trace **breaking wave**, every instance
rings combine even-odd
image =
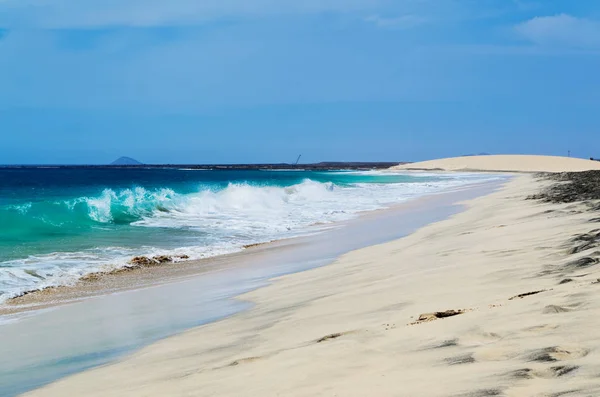
[[[11,243],[8,256],[0,256],[0,301],[27,290],[72,283],[85,274],[122,267],[134,255],[185,254],[193,258],[203,258],[238,251],[245,245],[296,236],[317,231],[314,225],[324,225],[354,217],[357,213],[379,209],[411,198],[474,182],[468,178],[415,178],[408,183],[391,183],[390,175],[383,175],[379,181],[366,182],[358,177],[344,174],[345,182],[318,181],[309,178],[285,187],[264,181],[221,184],[198,184],[191,188],[153,187],[109,188],[99,189],[97,194],[29,201],[0,205],[0,239]],[[353,178],[358,178],[356,183],[346,183]]]

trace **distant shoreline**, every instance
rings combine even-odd
[[[347,170],[377,170],[388,169],[395,166],[406,164],[406,162],[319,162],[321,163],[301,164],[272,163],[258,164],[152,164],[130,165],[57,165],[51,164],[29,165],[0,165],[0,168],[16,169],[33,168],[93,169],[158,169],[163,168],[201,170],[264,170],[280,170],[301,171],[305,170],[316,171]]]

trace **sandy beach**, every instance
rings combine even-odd
[[[0,0],[0,397],[600,397],[600,0],[176,0],[172,1]]]
[[[521,173],[526,172],[563,172],[568,171],[575,172],[591,170],[600,170],[600,161],[595,161],[587,159],[555,156],[515,155],[486,155],[484,156],[467,156],[433,160],[414,163],[403,164],[392,168],[395,170],[417,170],[460,171],[480,171],[513,172]]]
[[[239,297],[254,307],[223,321],[209,324],[157,342],[115,363],[71,376],[25,395],[30,396],[84,395],[89,396],[250,396],[255,395],[322,396],[591,396],[600,394],[600,340],[596,332],[600,300],[595,298],[600,272],[593,266],[598,263],[598,211],[596,201],[576,201],[557,195],[527,199],[560,182],[526,174],[512,179],[500,191],[466,202],[467,209],[449,219],[425,227],[400,240],[351,252],[328,266],[278,278],[270,285]],[[509,163],[495,169],[503,172]],[[567,159],[562,170],[569,170]]]

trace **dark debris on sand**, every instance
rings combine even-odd
[[[582,172],[548,173],[539,173],[537,177],[558,182],[543,191],[539,193],[528,197],[528,199],[537,200],[541,200],[545,202],[560,203],[571,203],[581,201],[596,200],[600,200],[600,171],[586,171]],[[600,205],[595,205],[594,210],[600,210]]]
[[[136,270],[157,266],[162,264],[175,262],[189,259],[189,255],[177,255],[173,256],[159,255],[154,257],[138,256],[131,259],[126,266],[106,272],[98,272],[87,274],[80,278],[80,281],[89,282],[94,282],[99,280],[106,276],[112,275],[116,275]]]
[[[320,338],[315,342],[317,343],[321,343],[329,340],[336,339],[342,336],[344,334],[342,333],[333,333],[335,334],[330,334]]]
[[[455,316],[466,313],[466,310],[460,309],[458,310],[449,310],[430,313],[424,313],[420,315],[416,321],[409,325],[415,325],[424,323]]]
[[[544,292],[548,291],[546,290],[540,290],[536,291],[528,292],[516,295],[508,299],[511,300],[518,299],[522,299],[522,298],[538,294]]]

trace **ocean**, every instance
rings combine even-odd
[[[316,171],[205,170],[144,168],[0,168],[0,302],[28,291],[59,285],[70,285],[89,273],[109,271],[123,267],[135,256],[186,255],[192,260],[241,251],[248,245],[315,233],[366,211],[376,210],[425,195],[497,178],[493,175],[473,174],[415,174],[380,172]]]

